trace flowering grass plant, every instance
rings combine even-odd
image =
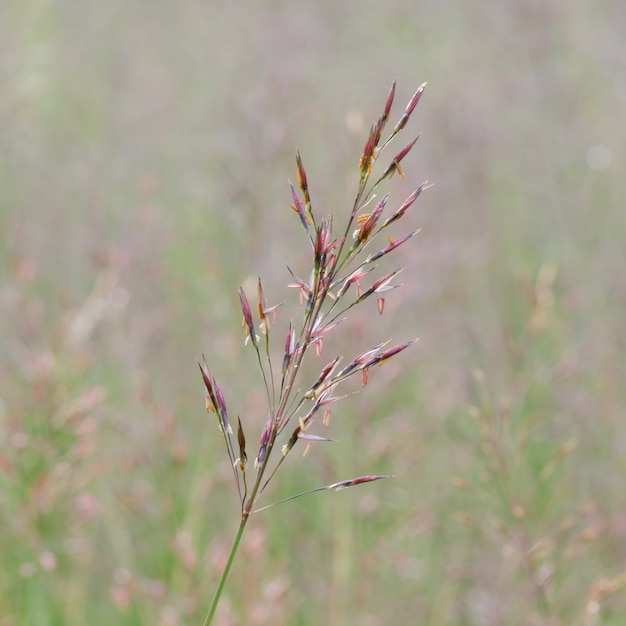
[[[414,93],[399,120],[388,134],[384,135],[390,117],[396,86],[394,82],[387,97],[382,114],[371,128],[358,163],[359,181],[355,197],[346,221],[337,234],[332,215],[320,218],[315,212],[301,155],[296,154],[297,186],[289,182],[293,209],[297,215],[311,249],[311,272],[305,279],[288,267],[303,310],[301,321],[289,321],[280,363],[272,361],[272,328],[280,305],[268,306],[262,282],[259,277],[254,311],[244,290],[238,289],[246,340],[255,354],[267,397],[267,415],[260,439],[254,448],[254,458],[250,464],[244,426],[240,418],[231,419],[223,393],[204,359],[199,365],[206,392],[206,410],[215,413],[231,465],[241,508],[240,524],[204,623],[211,624],[250,515],[273,505],[256,508],[257,500],[275,476],[288,455],[301,442],[332,441],[309,431],[317,419],[327,426],[332,406],[352,395],[338,393],[341,383],[357,375],[366,386],[371,367],[382,364],[415,343],[414,338],[390,347],[386,341],[365,350],[343,365],[341,356],[337,356],[321,368],[315,381],[301,381],[304,358],[311,353],[321,357],[325,336],[346,319],[352,310],[370,298],[376,298],[378,314],[383,314],[386,293],[399,286],[395,281],[402,268],[380,275],[377,271],[377,262],[393,252],[419,232],[414,230],[394,240],[389,233],[389,227],[402,218],[427,186],[427,181],[418,186],[395,211],[386,212],[390,193],[378,198],[377,193],[382,183],[397,174],[403,178],[402,162],[418,139],[411,140],[381,168],[374,167],[407,124],[424,91],[425,83]],[[390,477],[381,475],[366,475],[338,482],[291,496],[281,502],[319,491],[345,488]]]

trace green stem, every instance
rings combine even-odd
[[[217,587],[209,610],[204,622],[203,626],[208,626],[211,624],[218,605],[227,579],[241,540],[249,515],[245,513],[243,514],[240,524],[223,571]]]

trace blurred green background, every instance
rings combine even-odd
[[[249,525],[215,623],[293,625],[623,625],[626,612],[626,205],[626,5],[618,0],[477,3],[460,0],[309,2],[4,0],[0,5],[0,626],[201,624],[238,522],[238,502],[214,416],[206,416],[197,360],[204,352],[234,414],[240,413],[254,442],[265,419],[264,393],[241,329],[237,290],[263,276],[270,303],[287,300],[278,319],[279,345],[290,316],[299,314],[285,264],[306,273],[306,241],[290,206],[287,178],[295,179],[294,150],[301,150],[318,215],[334,212],[337,223],[351,208],[361,147],[395,77],[399,78],[394,119],[423,80],[429,84],[407,131],[422,136],[405,162],[405,178],[390,185],[394,208],[425,178],[435,183],[406,215],[404,229],[423,227],[421,234],[397,251],[404,287],[388,295],[384,317],[365,305],[325,346],[326,362],[339,350],[351,355],[391,336],[395,343],[420,335],[419,344],[373,374],[365,392],[336,407],[328,434],[341,442],[290,458],[265,501],[365,473],[391,473],[396,478],[337,493],[316,494],[257,515]]]

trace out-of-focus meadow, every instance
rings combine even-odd
[[[395,207],[424,179],[434,182],[403,219],[422,233],[400,249],[403,288],[389,293],[383,317],[367,306],[325,343],[325,364],[339,348],[351,355],[388,337],[401,342],[418,335],[421,342],[372,374],[365,391],[335,408],[328,435],[341,441],[289,459],[266,501],[361,474],[390,473],[396,478],[345,491],[311,495],[253,516],[232,573],[216,624],[385,625],[623,625],[626,613],[626,115],[626,5],[620,0],[475,3],[462,0],[362,2],[162,2],[6,0],[0,5],[0,626],[191,625],[201,624],[238,523],[238,501],[214,416],[206,414],[197,360],[204,352],[232,410],[249,424],[252,443],[267,415],[252,352],[244,347],[236,289],[263,276],[270,299],[287,302],[279,314],[277,338],[299,309],[285,264],[306,273],[306,240],[291,209],[287,178],[295,179],[294,152],[301,150],[317,212],[341,216],[351,208],[360,151],[394,78],[399,77],[394,119],[423,80],[429,85],[410,122],[410,133],[422,135],[391,187]]]

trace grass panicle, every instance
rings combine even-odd
[[[340,368],[341,356],[336,356],[323,367],[315,380],[308,383],[300,380],[304,361],[308,354],[322,355],[326,336],[347,320],[350,312],[370,298],[376,298],[376,310],[380,316],[384,312],[385,293],[400,286],[395,280],[402,271],[402,266],[381,275],[375,262],[393,252],[419,231],[415,230],[395,240],[386,232],[389,226],[402,218],[429,183],[421,183],[395,211],[384,217],[391,196],[387,192],[377,201],[377,193],[382,183],[396,172],[403,177],[401,162],[415,145],[416,139],[407,144],[386,163],[377,179],[372,179],[372,172],[390,144],[405,127],[423,92],[425,83],[415,92],[400,119],[388,136],[383,141],[383,133],[391,114],[396,86],[394,81],[387,97],[382,114],[371,129],[358,163],[359,181],[352,206],[343,225],[337,233],[335,225],[341,216],[320,216],[316,214],[302,157],[296,152],[296,185],[289,181],[292,205],[311,247],[311,268],[308,280],[287,267],[293,281],[290,286],[297,289],[302,310],[302,320],[289,320],[279,378],[275,377],[275,367],[272,359],[270,318],[274,324],[278,306],[268,306],[260,277],[255,321],[252,307],[242,287],[238,288],[245,339],[255,353],[268,402],[267,416],[257,447],[253,468],[248,467],[244,425],[237,417],[237,440],[235,444],[224,397],[205,360],[200,365],[206,396],[207,411],[215,413],[232,468],[241,507],[240,526],[205,621],[205,626],[211,623],[250,514],[271,508],[272,504],[257,508],[256,503],[287,457],[299,442],[331,442],[332,439],[308,432],[318,419],[327,426],[333,406],[358,392],[338,393],[339,386],[349,378],[360,376],[362,387],[366,386],[371,368],[382,364],[414,344],[417,339],[410,339],[388,348],[386,341],[364,351]],[[387,475],[367,475],[341,481],[293,495],[275,504],[320,491],[345,488],[387,478]],[[366,248],[375,246],[381,234],[387,234],[386,243],[381,243],[375,252],[366,255]]]

